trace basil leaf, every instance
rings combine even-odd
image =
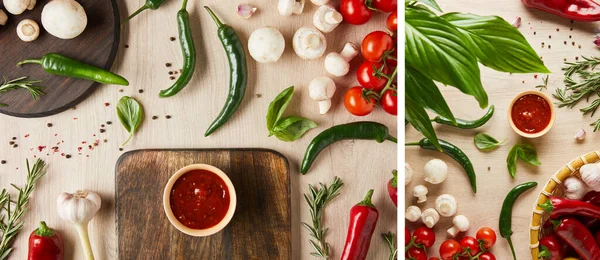
[[[310,120],[302,117],[292,116],[279,120],[271,133],[280,140],[284,141],[289,142],[295,141],[301,137],[309,130],[317,127],[317,124]]]
[[[506,160],[508,170],[512,178],[514,178],[516,175],[517,154],[519,149],[521,148],[517,145],[514,145],[510,150]]]
[[[462,34],[466,36],[470,44],[475,47],[470,49],[478,58],[481,63],[486,66],[498,71],[513,73],[550,73],[550,72],[522,34],[513,26],[503,19],[497,16],[481,16],[473,14],[457,13],[447,13],[441,17],[455,26]]]
[[[128,138],[123,145],[124,146],[129,142],[139,127],[143,119],[143,109],[139,103],[134,99],[128,96],[124,96],[118,101],[117,108],[117,114],[119,119],[123,126],[130,134]]]
[[[294,86],[291,86],[283,91],[275,97],[275,99],[270,103],[266,119],[267,123],[267,130],[272,131],[275,125],[279,120],[286,109],[294,93]]]
[[[474,138],[474,142],[477,148],[481,150],[490,150],[495,148],[503,144],[506,140],[506,138],[504,141],[500,142],[493,137],[488,135],[484,133],[478,133]]]
[[[440,144],[434,129],[427,113],[423,107],[418,105],[414,100],[407,96],[405,98],[405,117],[408,122],[418,131],[422,133],[427,139],[429,139],[440,152],[442,151]]]
[[[538,160],[536,148],[534,146],[526,144],[520,144],[520,148],[522,148],[518,150],[518,157],[524,162],[531,165],[536,166],[540,166],[541,162]]]
[[[407,65],[405,67],[405,95],[409,97],[423,107],[431,110],[439,115],[444,117],[455,123],[457,122],[446,102],[439,89],[431,79],[423,75],[423,74]]]
[[[435,0],[416,0],[416,2],[425,4],[426,5],[432,8],[437,11],[442,12],[441,8],[439,6]],[[405,0],[405,4],[414,4],[415,2],[415,0]]]
[[[429,11],[421,9],[410,8],[405,10],[405,60],[407,64],[419,71],[429,78],[447,85],[454,86],[464,93],[475,97],[481,107],[485,108],[488,104],[488,97],[482,86],[477,59],[472,52],[473,47],[468,39],[453,25]]]

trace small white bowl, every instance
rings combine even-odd
[[[516,133],[524,137],[529,138],[535,138],[540,137],[547,133],[552,127],[554,123],[556,116],[556,112],[554,106],[550,97],[539,91],[533,90],[529,90],[518,93],[513,99],[510,104],[508,108],[508,120],[511,127]],[[549,122],[547,126],[541,131],[536,133],[528,133],[524,132],[517,128],[512,119],[512,109],[516,101],[520,98],[526,95],[530,95],[530,94],[534,95],[539,96],[546,100],[550,108],[551,117]]]
[[[221,170],[213,166],[205,164],[193,164],[182,168],[175,173],[168,181],[165,187],[163,195],[163,207],[169,221],[174,226],[180,231],[190,236],[203,237],[212,235],[224,229],[231,220],[234,214],[236,208],[237,202],[236,192],[232,183],[228,176]],[[225,183],[228,189],[230,196],[230,203],[226,214],[220,222],[214,226],[206,229],[192,229],[182,224],[173,214],[170,203],[170,195],[174,184],[181,176],[193,170],[207,170],[219,176]]]

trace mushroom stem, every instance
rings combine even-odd
[[[358,55],[358,51],[355,45],[349,42],[344,45],[343,49],[340,53],[341,56],[348,62]]]
[[[343,18],[339,12],[333,11],[325,14],[324,17],[325,22],[329,23],[330,24],[338,24],[342,22]]]
[[[319,46],[320,46],[320,41],[321,43],[319,36],[318,36],[314,34],[309,34],[305,39],[305,43],[307,47],[311,48],[315,48]]]
[[[331,108],[332,104],[331,99],[326,99],[328,100],[318,101],[319,109],[320,114],[324,114]]]

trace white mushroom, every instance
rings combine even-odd
[[[27,10],[33,10],[37,2],[36,0],[30,0],[29,3],[28,7],[27,5]]]
[[[6,10],[10,13],[14,15],[17,15],[21,14],[26,10],[30,3],[30,0],[3,0],[3,3]]]
[[[589,189],[585,183],[581,180],[575,177],[571,176],[572,177],[569,177],[563,182],[564,186],[564,193],[565,197],[569,199],[578,200],[582,199],[589,190]]]
[[[23,41],[28,42],[32,41],[38,38],[40,30],[38,25],[34,20],[28,19],[23,19],[17,26],[17,34],[19,38]]]
[[[326,49],[327,43],[324,35],[318,30],[312,27],[301,27],[295,32],[293,39],[293,48],[297,55],[303,59],[313,60],[322,57]]]
[[[293,0],[279,0],[278,3],[278,8],[280,15],[285,16],[289,16],[293,14],[301,14],[304,8],[305,2],[305,0],[297,0],[299,1]]]
[[[413,170],[411,166],[407,163],[405,161],[405,186],[409,184],[411,182],[413,175]]]
[[[429,228],[433,228],[440,218],[440,216],[436,210],[432,208],[428,208],[422,212],[421,219],[424,224]]]
[[[425,181],[434,184],[438,184],[443,182],[447,177],[447,172],[448,168],[445,162],[439,159],[433,159],[426,163],[424,167]]]
[[[599,163],[596,163],[592,164],[588,164],[584,165],[579,169],[581,177],[581,178],[585,183],[590,188],[595,191],[600,191],[600,165]]]
[[[0,9],[0,25],[5,25],[8,19],[8,17],[6,13],[5,14],[4,10]]]
[[[328,1],[330,0],[311,0],[312,3],[316,5],[324,5],[330,2]]]
[[[330,53],[326,56],[324,64],[325,68],[329,74],[339,77],[345,76],[349,72],[350,66],[349,61],[358,55],[358,51],[355,45],[351,43],[345,43],[343,50],[339,53],[334,52]]]
[[[419,207],[412,205],[414,206],[410,206],[406,209],[405,216],[406,219],[411,222],[415,222],[419,220],[422,214],[422,213]]]
[[[462,215],[458,215],[454,217],[453,222],[453,227],[447,230],[447,234],[452,237],[454,237],[460,232],[464,232],[468,230],[469,226],[469,221],[466,216]]]
[[[284,51],[285,45],[285,41],[283,35],[276,29],[272,27],[261,27],[252,32],[249,38],[248,45],[249,53],[257,62],[262,63],[267,63],[276,62],[280,58]]]
[[[452,216],[456,214],[457,208],[457,204],[456,200],[452,195],[448,194],[444,194],[439,196],[438,196],[435,202],[437,211],[443,216],[448,217]]]
[[[413,188],[413,196],[417,198],[417,203],[422,203],[426,201],[427,201],[427,197],[428,189],[423,185],[418,185]]]
[[[328,33],[334,30],[343,20],[342,16],[336,9],[329,5],[321,5],[313,15],[313,25],[318,29],[324,33]]]
[[[312,100],[318,101],[320,114],[325,114],[331,107],[331,99],[335,92],[336,88],[335,83],[331,78],[323,76],[324,77],[318,77],[312,80],[309,85],[309,94]]]
[[[87,25],[87,17],[84,9],[79,3],[73,0],[52,0],[44,6],[41,16],[42,25],[47,32],[56,37],[63,39],[71,39],[76,37],[83,32]]]

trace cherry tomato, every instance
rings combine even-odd
[[[377,101],[373,97],[369,97],[369,100],[366,99],[363,94],[363,90],[361,86],[356,86],[349,89],[346,93],[344,97],[344,104],[348,112],[354,115],[359,116],[365,116],[371,113],[374,109]]]
[[[464,236],[460,241],[459,243],[461,248],[461,254],[463,254],[467,256],[474,256],[478,254],[481,251],[479,245],[478,241],[476,238],[469,236]]]
[[[481,241],[481,244],[487,249],[491,248],[494,245],[496,241],[496,235],[495,231],[491,228],[487,227],[483,227],[478,230],[476,234],[477,241]]]
[[[397,91],[392,89],[387,89],[380,99],[380,104],[384,111],[391,115],[397,116],[398,106],[398,102]]]
[[[427,260],[427,254],[425,250],[421,248],[416,247],[412,247],[407,250],[405,255],[406,259],[411,260]]]
[[[394,42],[392,38],[388,33],[381,31],[375,31],[366,35],[362,42],[361,47],[362,54],[364,58],[370,61],[375,62],[381,61],[385,53],[394,50]]]
[[[437,257],[431,257],[427,260],[441,260]]]
[[[451,239],[444,241],[441,245],[439,251],[440,255],[443,260],[450,260],[454,259],[454,257],[460,253],[461,249],[460,250],[460,245],[457,241],[453,239]]]
[[[371,5],[371,7],[383,12],[388,13],[395,11],[397,11],[397,0],[372,0]]]
[[[397,34],[397,11],[392,11],[388,16],[386,20],[386,26],[393,34]]]
[[[405,228],[405,246],[406,246],[410,243],[411,239],[411,235],[410,231],[406,226]]]
[[[367,7],[364,0],[342,0],[340,7],[340,12],[342,15],[344,21],[350,24],[357,25],[363,24],[367,22],[371,19],[373,11]]]
[[[480,255],[478,259],[481,260],[496,260],[495,256],[490,252],[488,251],[489,252],[485,252]]]
[[[377,62],[364,61],[358,68],[357,73],[357,79],[361,86],[367,89],[372,90],[376,92],[380,92],[387,83],[388,79],[381,75],[375,75],[377,70],[378,72],[384,74],[389,75],[389,69],[381,63]]]
[[[423,226],[418,228],[414,231],[413,235],[415,238],[415,244],[420,245],[418,244],[422,244],[425,248],[430,248],[435,242],[435,234],[433,230],[432,229],[425,226]]]
[[[563,246],[565,244],[558,236],[554,235],[547,235],[540,239],[539,243],[541,251],[540,251],[539,255],[545,258],[542,259],[555,260],[562,260],[565,256],[567,248]]]

